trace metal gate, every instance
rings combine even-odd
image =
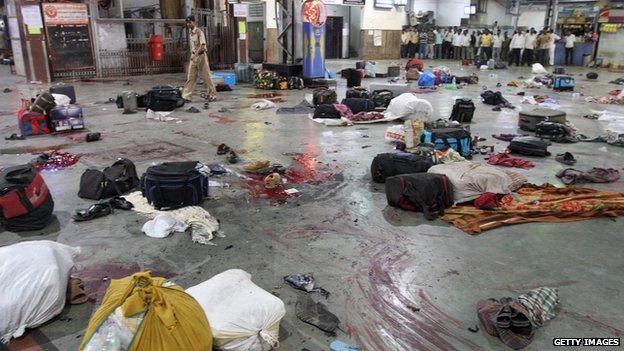
[[[206,37],[210,65],[212,69],[229,69],[233,68],[234,63],[237,62],[236,40],[237,32],[235,20],[227,11],[220,11],[201,8],[193,8],[193,14],[195,15],[198,27],[203,31]]]

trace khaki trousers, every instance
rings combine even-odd
[[[192,55],[188,68],[187,80],[184,86],[182,97],[187,100],[191,100],[196,88],[198,74],[201,74],[206,88],[210,97],[216,97],[216,91],[211,79],[211,71],[209,65],[208,59],[206,54],[205,54],[194,57]]]

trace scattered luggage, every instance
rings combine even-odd
[[[124,194],[134,189],[139,185],[139,181],[135,166],[133,162],[127,159],[119,159],[109,167],[105,168],[102,172],[96,169],[87,169],[81,176],[79,191],[78,196],[82,198],[97,200],[103,199]]]
[[[384,183],[388,177],[404,174],[419,173],[425,172],[434,164],[431,157],[417,155],[409,153],[383,153],[375,156],[371,164],[371,175],[373,180],[378,183]]]
[[[354,114],[361,112],[367,112],[371,111],[375,109],[375,103],[372,99],[354,98],[346,98],[342,100],[342,104],[347,106]]]
[[[594,80],[598,78],[598,74],[595,72],[590,72],[586,74],[586,78],[589,79],[590,79]]]
[[[457,84],[463,84],[461,83],[468,84],[478,84],[479,80],[478,76],[473,74],[473,75],[470,76],[456,77],[455,76],[455,80]]]
[[[305,85],[303,80],[301,77],[293,76],[288,79],[288,88],[290,89],[294,89],[301,90],[305,88]]]
[[[234,66],[235,70],[236,78],[237,81],[243,83],[249,83],[253,82],[254,74],[254,69],[252,64],[246,63],[235,63]]]
[[[457,98],[453,107],[451,115],[449,119],[455,121],[462,123],[470,123],[473,117],[475,109],[475,105],[471,99],[459,98],[458,100]]]
[[[564,67],[557,67],[553,70],[553,74],[557,75],[561,75],[565,74],[565,71]]]
[[[407,72],[408,71],[413,68],[417,69],[419,71],[423,71],[424,67],[424,63],[421,60],[413,58],[413,59],[408,60],[408,61],[405,68]]]
[[[502,104],[507,103],[507,100],[503,97],[501,92],[500,91],[494,92],[490,90],[485,90],[481,95],[483,102],[489,105],[494,105],[494,106]]]
[[[215,85],[215,90],[218,92],[226,92],[233,91],[232,87],[226,83],[220,82]]]
[[[354,88],[349,88],[346,92],[346,98],[358,98],[369,99],[370,97],[369,91],[365,88],[359,87],[352,87]]]
[[[223,83],[224,83],[230,86],[235,86],[237,81],[236,79],[236,75],[235,73],[227,72],[212,72],[212,76],[222,79]]]
[[[316,106],[314,111],[313,118],[324,118],[322,119],[328,118],[337,119],[341,118],[341,115],[339,111],[335,108],[333,104],[321,104]]]
[[[391,91],[383,89],[384,90],[376,90],[372,92],[371,99],[374,103],[375,108],[387,108],[389,105],[391,100],[393,99],[394,95]]]
[[[559,91],[573,91],[575,86],[575,82],[573,77],[565,75],[555,75],[553,79],[553,89]]]
[[[504,63],[499,61],[500,62],[496,62],[494,66],[494,69],[506,69],[507,67]]]
[[[418,81],[420,78],[420,71],[417,69],[413,68],[406,71],[406,80],[409,81]]]
[[[387,75],[389,78],[398,77],[400,76],[400,67],[398,66],[389,66]]]
[[[479,69],[483,66],[487,66],[488,64],[487,60],[480,58],[478,58],[474,60],[474,63],[477,69]]]
[[[430,102],[426,100],[418,98],[418,97],[411,93],[404,93],[392,99],[385,113],[386,117],[390,118],[419,119],[426,120],[430,118],[433,113],[433,108]]]
[[[57,132],[85,129],[84,123],[82,106],[74,105],[69,105],[67,106],[56,106],[50,110],[49,117],[51,128],[56,132]]]
[[[523,130],[531,131],[535,131],[538,123],[545,121],[558,123],[563,124],[567,123],[566,117],[566,113],[563,111],[551,109],[541,108],[536,108],[530,111],[522,111],[519,113],[518,126]]]
[[[365,77],[376,78],[376,62],[372,61],[366,61],[364,69],[365,69]]]
[[[123,113],[126,114],[136,113],[138,108],[138,93],[131,91],[124,91],[117,96],[116,103],[118,108],[122,108],[124,109]]]
[[[405,83],[372,83],[369,85],[369,89],[372,93],[377,90],[386,90],[392,92],[394,98],[404,93],[408,93],[410,90],[410,85]]]
[[[349,68],[342,71],[342,73],[343,77],[347,79],[347,86],[348,88],[361,86],[361,82],[362,78],[361,74],[357,69]]]
[[[30,107],[30,111],[45,114],[56,105],[54,98],[49,92],[43,92],[37,96],[35,100]]]
[[[330,104],[337,103],[337,95],[335,90],[326,88],[327,87],[318,88],[313,90],[313,104],[315,105],[326,104]]]
[[[564,138],[568,137],[572,135],[572,130],[567,126],[559,123],[543,121],[536,124],[535,134],[537,137],[544,138],[554,141],[560,141]]]
[[[43,178],[35,169],[31,164],[22,165],[4,168],[0,173],[0,225],[9,231],[16,232],[38,230],[47,226],[51,220],[54,207],[54,203],[49,190]]]
[[[52,85],[48,91],[52,94],[61,94],[69,97],[70,99],[70,104],[75,104],[76,102],[76,95],[74,86],[63,83],[57,83],[59,84]]]
[[[366,63],[365,61],[357,61],[356,64],[356,69],[365,69]]]
[[[429,173],[416,173],[393,176],[386,179],[385,186],[387,201],[390,206],[397,207],[409,211],[424,212],[425,219],[432,220],[439,216],[443,215],[445,209],[453,206],[453,188],[447,177],[444,175]]]
[[[210,325],[202,308],[197,301],[179,286],[170,282],[166,278],[152,277],[151,272],[139,272],[121,279],[112,279],[101,304],[92,316],[90,320],[78,350],[174,350],[197,351],[213,350],[213,340]]]
[[[263,89],[268,90],[274,89],[274,82],[277,77],[277,75],[275,72],[266,70],[260,70],[256,71],[254,79],[254,86],[259,89]]]
[[[508,149],[511,153],[529,156],[538,156],[542,157],[549,156],[551,152],[548,152],[547,148],[550,144],[550,142],[544,140],[536,137],[530,136],[524,136],[522,137],[515,137],[510,143]]]
[[[420,87],[431,88],[435,87],[436,76],[431,72],[430,71],[426,71],[421,74],[419,79],[418,82],[418,86]]]
[[[168,85],[161,86],[156,86],[149,90],[147,94],[147,108],[153,111],[172,111],[175,109],[184,105],[184,100],[181,96],[181,92],[178,88]]]
[[[46,117],[42,112],[36,111],[30,111],[24,108],[18,110],[18,125],[22,136],[29,136],[34,135],[47,134],[51,132],[48,126],[48,121]]]
[[[487,61],[487,63],[488,69],[495,69],[496,61],[497,60],[491,59]]]
[[[146,171],[141,178],[140,183],[142,193],[149,203],[157,209],[173,209],[186,206],[193,206],[201,204],[205,198],[209,195],[208,177],[197,170],[198,161],[191,161],[189,162],[169,162],[151,166]]]
[[[216,349],[227,351],[245,350],[250,351],[264,351],[279,347],[279,337],[280,323],[286,312],[284,303],[277,297],[254,284],[249,273],[239,269],[231,269],[214,276],[208,280],[187,289],[186,292],[200,304],[209,322]]]
[[[455,150],[461,155],[465,157],[471,155],[472,141],[470,132],[462,128],[442,128],[438,129],[426,130],[421,137],[421,143],[426,143],[433,144],[436,150],[440,150],[449,147]]]
[[[288,90],[289,88],[289,84],[288,79],[284,77],[279,76],[275,79],[274,84],[274,89],[281,90]]]

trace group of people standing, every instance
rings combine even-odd
[[[481,58],[486,60],[509,61],[509,65],[531,65],[537,61],[545,66],[553,64],[555,43],[562,38],[553,32],[550,28],[545,28],[538,33],[534,28],[522,32],[518,28],[510,38],[507,32],[502,33],[495,25],[492,30],[487,29],[471,31],[456,27],[443,29],[438,27],[420,30],[415,27],[405,27],[401,37],[402,42],[401,53],[401,58],[438,59],[447,59],[470,60]],[[567,32],[565,38],[566,56],[566,65],[572,64],[574,44],[576,39],[575,35]]]

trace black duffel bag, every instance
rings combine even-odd
[[[418,173],[414,174],[404,174],[386,178],[385,188],[388,205],[409,211],[424,212],[425,219],[431,220],[443,215],[445,209],[453,206],[453,190],[452,185],[449,180],[445,175],[430,173]]]
[[[404,174],[428,172],[426,171],[435,164],[430,157],[422,156],[406,153],[383,153],[376,155],[371,164],[371,176],[374,181],[380,183],[384,183],[388,177]]]
[[[315,106],[315,112],[314,110],[313,118],[328,118],[337,119],[341,118],[341,114],[340,113],[333,105],[334,104],[323,104]]]
[[[197,170],[198,161],[188,161],[186,162],[171,162],[150,166],[142,176],[140,181],[142,194],[148,201],[153,206],[157,209],[173,209],[188,206],[193,206],[201,204],[208,195],[208,177]]]
[[[374,101],[370,99],[358,98],[346,98],[342,100],[342,104],[347,106],[355,114],[362,112],[367,112],[375,110],[375,105]]]
[[[522,137],[515,137],[510,143],[508,149],[511,153],[516,154],[531,156],[538,156],[542,157],[549,156],[550,152],[547,151],[547,147],[552,144],[545,140],[536,137],[528,136]]]
[[[172,111],[175,109],[184,105],[184,100],[181,96],[180,89],[167,85],[162,86],[156,86],[151,89],[147,92],[146,101],[147,99],[146,107],[154,111]]]
[[[362,98],[366,99],[370,98],[370,94],[368,90],[366,88],[358,87],[352,87],[354,88],[349,88],[346,92],[346,98]]]
[[[498,105],[509,102],[502,96],[502,95],[500,91],[494,92],[490,90],[485,90],[481,95],[483,102],[489,105]]]
[[[335,90],[326,88],[325,86],[320,88],[314,89],[313,94],[313,105],[330,104],[337,103],[337,95]]]
[[[121,195],[135,189],[138,185],[139,181],[135,166],[133,162],[127,159],[119,159],[111,166],[106,168],[102,171],[95,169],[88,169],[82,174],[80,182],[80,188],[78,194],[79,197],[89,199],[98,200],[115,196]]]
[[[449,119],[455,121],[462,123],[470,123],[474,115],[475,106],[472,100],[464,98],[460,98],[455,100],[456,101],[453,107],[451,115]]]
[[[535,136],[542,138],[546,138],[550,140],[555,141],[561,140],[572,135],[572,130],[567,126],[559,123],[543,121],[536,124]]]

